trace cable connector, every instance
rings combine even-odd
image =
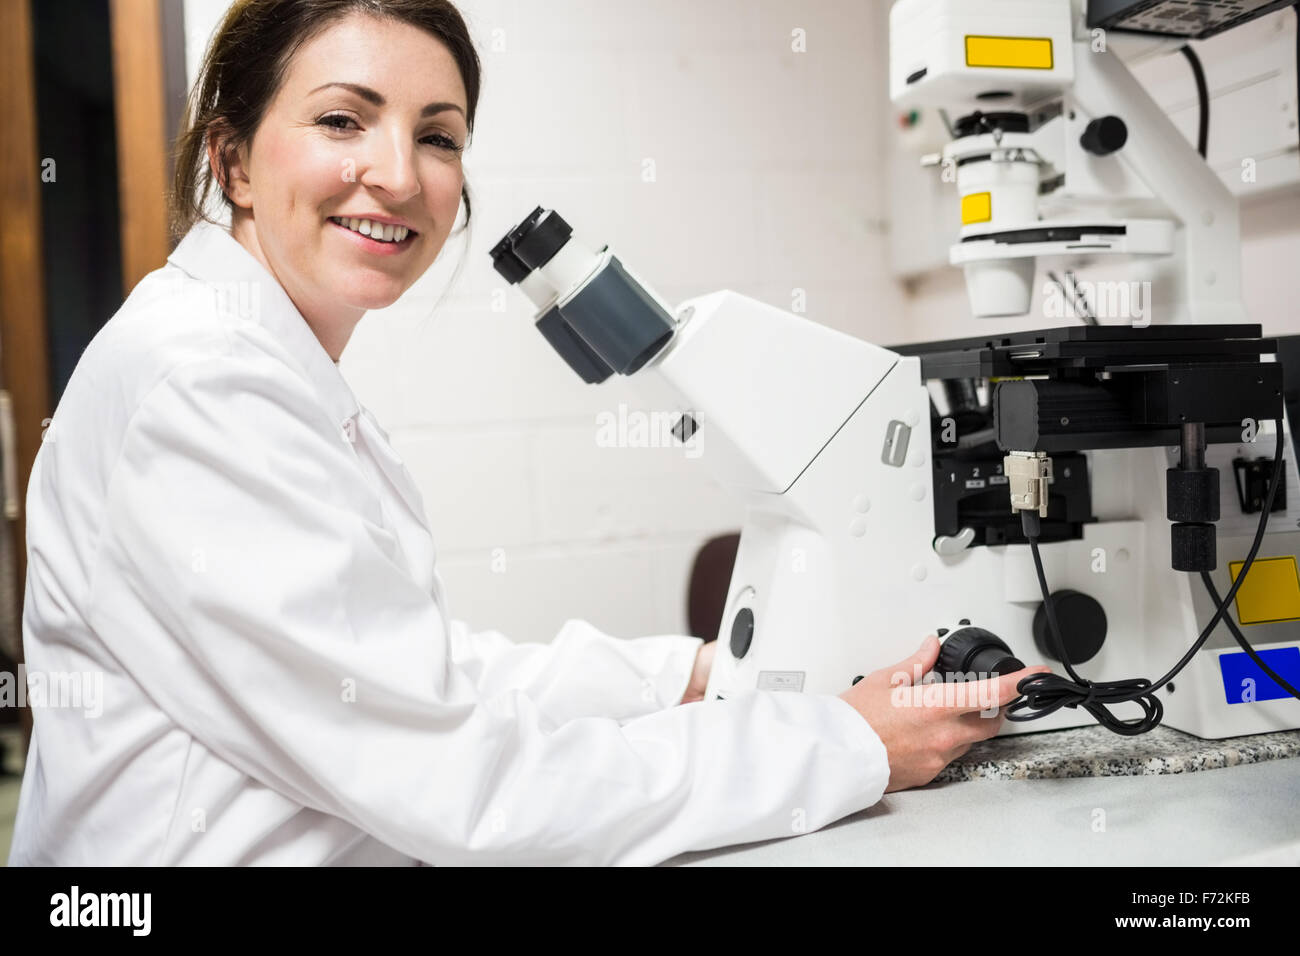
[[[1044,451],[1013,451],[1004,457],[1004,469],[1008,480],[1012,512],[1037,511],[1040,517],[1047,518],[1049,499],[1049,484],[1053,476],[1052,460]]]

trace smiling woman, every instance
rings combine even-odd
[[[81,354],[36,457],[27,490],[28,573],[23,625],[28,674],[91,674],[99,707],[33,707],[34,728],[15,825],[11,864],[655,863],[685,851],[810,831],[875,802],[892,778],[886,746],[850,702],[835,696],[771,692],[703,702],[715,645],[675,634],[621,639],[571,619],[549,643],[518,643],[451,618],[422,496],[378,422],[351,391],[336,362],[361,314],[395,301],[435,260],[466,196],[460,158],[473,126],[479,65],[460,15],[442,0],[248,0],[231,8],[205,60],[180,153],[172,213],[184,236],[163,267],[145,276]],[[229,231],[200,212],[214,180],[232,214]],[[884,671],[861,684],[885,701]]]
[[[335,362],[364,312],[390,305],[430,267],[448,237],[463,201],[469,223],[470,203],[460,159],[472,130],[480,85],[480,63],[461,16],[450,3],[421,0],[301,0],[247,0],[233,4],[203,62],[179,140],[171,204],[171,226],[178,239],[203,217],[210,188],[215,182],[231,215],[231,234],[277,279]]]

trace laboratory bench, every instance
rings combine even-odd
[[[1002,737],[977,744],[928,786],[887,794],[874,806],[814,832],[787,838],[680,855],[666,865],[782,866],[907,865],[975,866],[1300,865],[1300,730],[1208,741],[1163,726],[1138,737],[1120,737],[1098,726]]]

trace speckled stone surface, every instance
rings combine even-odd
[[[1163,726],[1143,735],[1127,738],[1098,726],[1001,737],[975,744],[966,754],[948,766],[936,780],[949,782],[974,779],[1026,779],[1177,774],[1300,756],[1300,731],[1271,733],[1209,741]]]

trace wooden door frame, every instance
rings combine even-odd
[[[6,214],[0,218],[0,374],[12,404],[19,513],[15,521],[4,521],[4,532],[13,536],[18,604],[20,609],[26,578],[25,490],[42,437],[43,423],[50,415],[50,373],[43,274],[41,197],[43,160],[38,154],[32,17],[28,1],[0,3],[0,115],[5,116],[5,135],[0,138],[0,191]],[[26,745],[31,733],[31,713],[25,706],[20,714]],[[18,661],[24,656],[19,645]]]
[[[5,135],[0,138],[0,193],[6,214],[0,218],[0,377],[12,403],[18,514],[2,531],[13,536],[19,616],[26,583],[26,490],[46,425],[53,414],[50,355],[44,281],[41,199],[43,159],[39,154],[32,3],[40,0],[0,0],[0,114],[5,117]],[[149,272],[163,265],[173,246],[168,229],[166,201],[173,167],[172,147],[187,91],[182,0],[109,0],[122,260],[122,286],[124,297]],[[24,745],[30,741],[31,714],[23,707]]]
[[[162,266],[171,250],[165,198],[169,189],[170,143],[168,136],[167,82],[168,72],[164,40],[164,14],[174,14],[180,5],[175,0],[164,7],[163,0],[110,0],[110,12],[122,259],[122,285],[124,296],[148,273]]]

